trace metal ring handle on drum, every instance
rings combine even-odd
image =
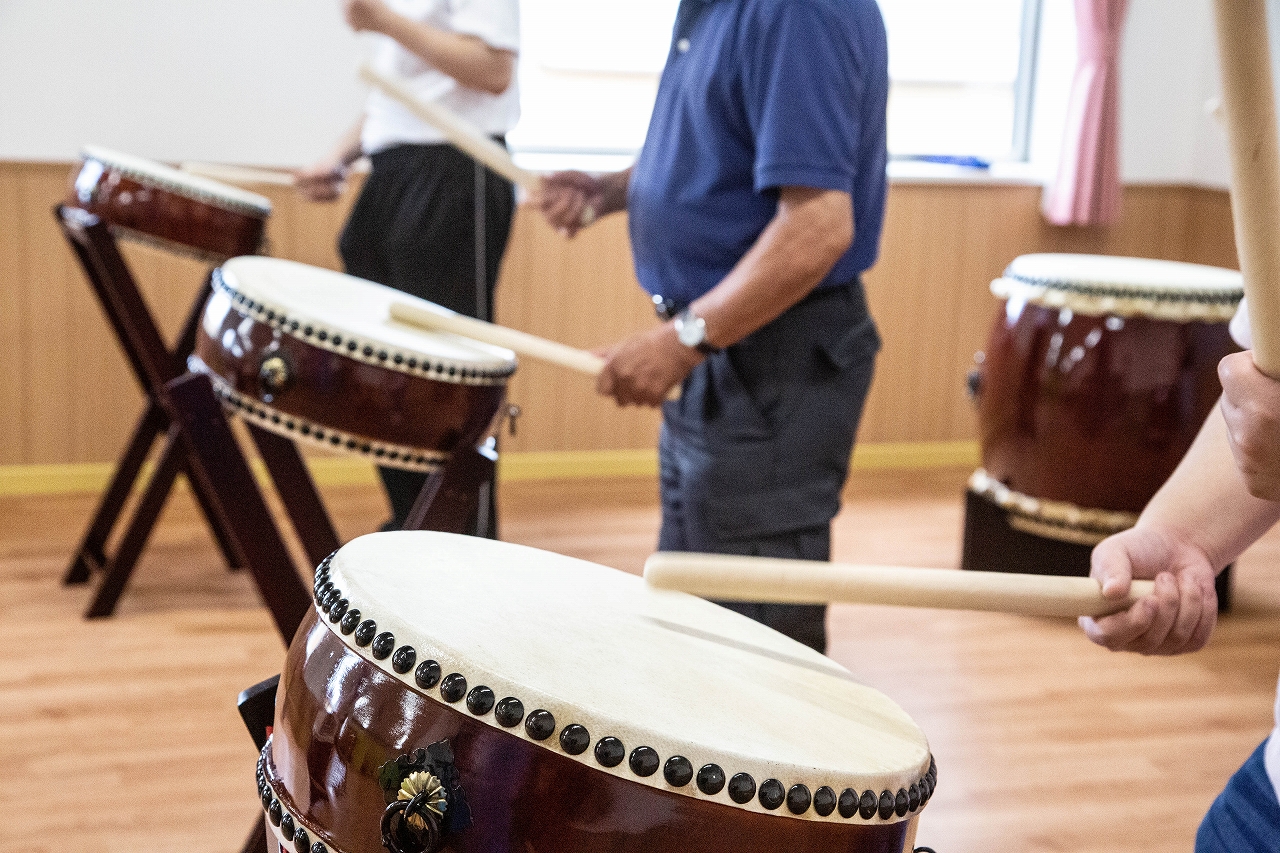
[[[257,375],[261,399],[268,403],[274,402],[275,398],[290,389],[294,384],[296,372],[287,351],[278,347],[274,347],[263,354]]]
[[[380,826],[383,846],[391,853],[435,853],[439,848],[441,837],[439,818],[426,807],[429,796],[428,792],[421,792],[409,800],[399,800],[389,804],[383,814]]]

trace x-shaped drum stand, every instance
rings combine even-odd
[[[86,615],[93,618],[112,614],[179,473],[186,473],[198,503],[229,566],[248,568],[287,643],[311,602],[207,378],[185,375],[185,359],[191,350],[209,286],[206,280],[172,349],[166,346],[107,224],[97,216],[72,206],[58,205],[54,214],[77,256],[148,400],[145,410],[75,554],[64,583],[86,583],[96,569],[104,575]],[[302,458],[292,442],[249,424],[250,431],[310,561],[317,563],[339,546],[338,538]],[[163,449],[113,555],[106,552],[107,540],[117,524],[156,438],[163,434]]]
[[[146,408],[75,554],[63,582],[85,584],[96,570],[104,576],[85,615],[93,618],[112,614],[179,473],[186,474],[198,503],[229,566],[248,568],[287,643],[311,602],[207,377],[186,374],[185,359],[191,353],[210,284],[202,286],[172,349],[166,346],[106,221],[75,206],[58,205],[55,216],[79,260],[147,398]],[[466,533],[479,513],[481,530],[493,536],[493,512],[480,513],[480,489],[493,481],[496,455],[489,444],[477,447],[477,436],[467,435],[451,455],[450,462],[430,474],[405,528]],[[295,442],[246,421],[246,425],[312,566],[339,547],[339,539]],[[107,554],[107,542],[120,519],[156,439],[163,434],[163,448],[113,554]]]

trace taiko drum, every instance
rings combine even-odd
[[[517,545],[440,533],[400,532],[364,536],[343,547],[316,570],[316,606],[293,640],[277,693],[274,730],[260,757],[256,779],[273,848],[318,853],[428,853],[435,850],[499,853],[677,850],[692,853],[732,850],[742,853],[899,853],[910,850],[918,817],[932,794],[938,776],[924,734],[899,707],[829,659],[759,624],[690,595],[648,588],[640,578],[597,565]]]

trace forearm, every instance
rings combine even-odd
[[[345,168],[355,162],[363,154],[361,142],[364,120],[363,115],[336,143],[329,156],[329,160],[334,164]]]
[[[852,243],[854,227],[849,196],[843,192],[789,188],[783,190],[777,214],[751,248],[727,276],[714,288],[693,302],[691,307],[706,323],[709,344],[722,348],[733,344],[770,322],[804,297],[824,278]]]
[[[1280,503],[1260,499],[1251,495],[1232,455],[1220,405],[1216,405],[1186,455],[1173,474],[1145,508],[1138,523],[1139,527],[1153,526],[1176,532],[1178,536],[1190,542],[1208,556],[1215,570],[1220,571],[1280,519]]]
[[[468,88],[499,95],[510,86],[514,72],[515,56],[511,52],[494,48],[478,37],[451,32],[389,12],[379,17],[378,31],[394,39],[411,52]]]
[[[602,192],[596,212],[597,217],[625,210],[627,202],[627,197],[632,168],[621,171],[605,174],[598,178]]]

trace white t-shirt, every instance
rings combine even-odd
[[[1274,789],[1280,798],[1280,689],[1278,689],[1275,710],[1276,725],[1264,751],[1264,762],[1266,771]],[[1230,332],[1237,344],[1245,349],[1252,349],[1252,338],[1246,303],[1243,299],[1230,324]]]
[[[489,135],[503,135],[513,128],[519,117],[519,90],[514,76],[510,86],[498,95],[467,88],[388,37],[378,36],[378,44],[371,62],[375,69],[387,75],[405,80],[409,88],[424,100],[440,104]],[[388,0],[388,7],[403,16],[450,31],[478,37],[492,47],[518,53],[519,43],[518,0]],[[363,153],[372,154],[398,144],[443,142],[444,136],[375,87],[368,97],[361,140]]]

